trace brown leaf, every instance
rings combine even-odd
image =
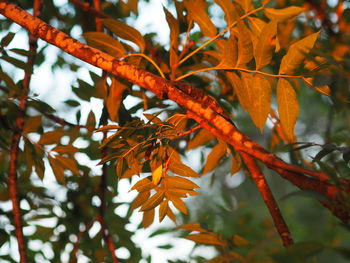
[[[192,234],[185,237],[185,238],[193,241],[200,244],[214,245],[223,246],[225,245],[225,242],[218,239],[216,236],[208,234]]]

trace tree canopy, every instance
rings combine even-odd
[[[350,257],[349,219],[350,213],[350,73],[350,6],[346,1],[252,0],[175,0],[163,2],[163,17],[153,16],[154,23],[167,23],[169,30],[168,44],[160,43],[156,32],[146,33],[136,28],[135,23],[144,10],[141,6],[150,1],[72,0],[61,3],[57,1],[6,1],[0,0],[0,113],[0,257],[5,262],[159,262],[156,255],[145,252],[142,244],[135,243],[134,235],[142,228],[158,225],[149,240],[170,233],[174,239],[193,241],[193,253],[169,256],[168,262],[347,262]],[[38,92],[32,78],[45,79],[43,66],[53,74],[61,70],[74,77],[68,88],[53,82],[53,89],[58,93],[68,89],[69,98],[53,104]],[[199,251],[202,246],[214,248],[211,258]],[[26,45],[15,40],[24,31],[28,34]],[[83,61],[97,68],[82,76],[79,71],[88,67]],[[171,251],[173,243],[168,240],[158,248]],[[132,201],[120,201],[120,195],[135,195]],[[142,213],[142,220],[135,225],[131,217]],[[89,230],[97,226],[99,232],[93,236]],[[45,179],[52,175],[56,181],[49,184]],[[123,182],[131,187],[121,193]]]

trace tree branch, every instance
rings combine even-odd
[[[20,201],[18,196],[17,181],[17,167],[19,148],[19,144],[24,126],[25,122],[25,114],[27,103],[27,96],[29,92],[29,87],[31,76],[31,72],[26,71],[24,78],[22,86],[23,90],[23,95],[19,102],[19,112],[16,118],[16,127],[14,131],[12,136],[10,150],[9,173],[9,180],[8,178],[10,197],[12,202],[14,221],[15,230],[15,234],[17,239],[18,247],[20,258],[20,263],[27,263],[27,255],[26,251],[27,247],[24,235],[23,234],[23,225],[21,215],[20,205]],[[29,50],[36,54],[37,49],[37,37],[29,33]],[[39,16],[41,8],[42,2],[41,0],[35,0],[33,6],[33,13],[34,17]],[[27,63],[32,69],[34,64],[35,59],[35,55],[31,55],[28,59]]]
[[[241,154],[244,161],[263,199],[272,217],[275,226],[282,240],[284,246],[287,247],[294,243],[291,234],[287,225],[281,213],[277,203],[265,179],[265,178],[257,164],[253,158],[247,154],[242,152]]]

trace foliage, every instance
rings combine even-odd
[[[349,42],[350,34],[349,7],[340,0],[334,8],[326,4],[322,12],[312,1],[190,0],[170,1],[163,7],[164,18],[170,29],[169,44],[161,45],[154,34],[145,34],[132,26],[140,10],[138,1],[101,1],[102,10],[91,2],[72,1],[57,7],[53,1],[44,1],[41,18],[61,31],[72,32],[74,28],[79,27],[87,44],[133,66],[135,79],[144,74],[142,69],[169,81],[164,84],[180,90],[188,107],[180,107],[167,98],[162,99],[147,91],[131,77],[124,78],[104,71],[101,75],[89,70],[89,76],[79,79],[78,72],[84,65],[58,52],[51,67],[54,73],[60,67],[75,74],[69,99],[56,108],[25,87],[25,80],[18,77],[35,75],[36,67],[46,66],[48,43],[35,50],[12,46],[17,35],[8,19],[1,19],[0,64],[0,162],[0,246],[6,252],[0,255],[5,262],[15,262],[8,249],[18,227],[13,221],[10,167],[15,159],[18,179],[17,187],[24,229],[30,227],[30,233],[26,233],[28,262],[75,262],[84,255],[90,262],[139,262],[142,258],[151,261],[151,256],[142,253],[142,244],[135,244],[129,227],[132,215],[142,211],[142,219],[137,229],[155,224],[156,214],[160,223],[167,217],[174,223],[173,228],[155,232],[151,237],[167,233],[191,240],[198,246],[214,246],[216,253],[211,259],[193,252],[185,261],[174,257],[171,262],[324,262],[344,262],[350,257],[348,220],[350,211],[349,182],[350,145],[349,138],[350,69]],[[225,139],[213,124],[198,117],[212,115],[219,116],[233,125],[232,119],[243,133],[266,147],[270,152],[255,147],[249,139],[242,144],[260,154],[279,155],[290,164],[300,168],[296,174],[307,180],[313,179],[337,192],[332,199],[319,189],[288,185],[282,177],[292,171],[260,159],[269,168],[274,167],[276,172],[250,165],[245,151]],[[268,207],[261,177],[262,172],[275,195],[296,243],[283,243],[289,248],[283,248],[271,219],[258,195],[256,185]],[[129,181],[131,191],[138,193],[131,202],[118,202],[119,180]],[[49,247],[50,255],[30,244],[35,241]],[[20,136],[17,154],[11,154],[16,133]],[[24,10],[32,9],[27,0],[14,2]],[[118,248],[126,248],[130,255],[119,259]],[[93,99],[102,103],[101,114],[97,114]],[[123,205],[127,207],[125,216],[114,212]],[[98,234],[90,235],[93,225],[101,227]],[[326,183],[313,175],[325,175],[330,179]],[[201,105],[197,112],[191,108],[194,100]],[[136,102],[131,106],[126,103],[126,98],[133,98]],[[161,249],[172,249],[171,244],[164,243]],[[104,27],[103,32],[95,29],[95,24]],[[337,16],[337,22],[330,25],[332,16]],[[26,63],[35,57],[35,64]],[[49,182],[51,173],[56,182]]]

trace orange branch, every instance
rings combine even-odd
[[[277,203],[265,179],[265,178],[257,164],[253,158],[247,154],[242,152],[241,154],[244,161],[263,199],[272,217],[275,226],[282,240],[284,246],[287,247],[294,243],[290,233],[289,229],[284,220],[281,213]]]

